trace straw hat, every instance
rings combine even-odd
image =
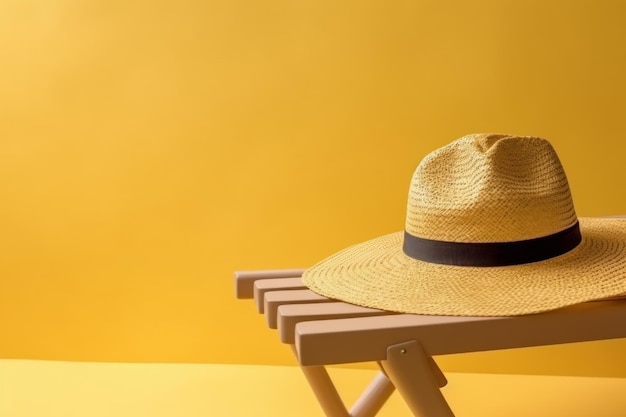
[[[327,297],[363,306],[392,311],[434,315],[504,316],[542,312],[582,302],[626,294],[626,219],[592,218],[577,218],[565,173],[552,145],[542,138],[486,134],[467,135],[427,155],[414,172],[409,191],[405,230],[370,240],[345,249],[305,271],[302,281],[312,290]]]

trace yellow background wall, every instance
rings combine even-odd
[[[307,266],[344,246],[402,228],[410,174],[424,154],[466,133],[484,131],[540,135],[552,140],[568,173],[579,216],[626,213],[624,154],[626,150],[624,23],[626,3],[619,1],[442,1],[294,0],[258,1],[206,0],[200,1],[12,0],[0,2],[0,357],[106,361],[294,363],[290,353],[265,326],[250,304],[233,300],[233,270]],[[449,370],[607,375],[626,375],[625,340],[442,358],[442,365]]]

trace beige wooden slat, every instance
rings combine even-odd
[[[264,298],[264,310],[268,326],[273,329],[277,329],[277,311],[279,306],[289,304],[320,303],[330,302],[330,300],[309,290],[286,290],[284,291],[274,291],[266,292]]]
[[[254,282],[254,299],[259,313],[264,313],[264,296],[266,292],[271,291],[306,289],[301,278],[277,278],[275,279],[262,279]]]
[[[280,337],[282,342],[291,344],[295,343],[295,327],[297,323],[306,321],[336,319],[345,318],[360,317],[395,314],[390,312],[358,306],[341,302],[330,302],[326,303],[304,304],[291,304],[278,306],[278,328]]]
[[[436,355],[577,342],[618,338],[626,337],[626,301],[589,302],[540,314],[506,317],[469,317],[425,316],[405,314],[331,320],[301,322],[296,325],[295,343],[301,365],[332,364],[384,360],[388,346],[412,340],[418,340],[429,355]]]
[[[285,278],[289,278],[300,277],[304,271],[304,269],[279,269],[277,270],[240,271],[235,272],[234,276],[235,286],[235,294],[237,299],[249,299],[253,298],[253,288],[254,282],[260,279]]]

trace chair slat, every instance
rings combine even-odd
[[[270,291],[265,293],[264,300],[264,310],[268,326],[273,329],[277,329],[277,311],[280,305],[294,304],[317,303],[325,303],[330,302],[330,300],[309,290],[287,290],[283,291]]]
[[[396,315],[302,322],[296,325],[295,342],[299,360],[302,365],[332,364],[384,360],[388,346],[416,339],[422,344],[429,355],[437,355],[567,343],[618,338],[626,337],[626,301],[604,301],[585,303],[544,313],[509,317],[472,317],[426,316],[403,314]]]
[[[235,294],[237,299],[249,299],[253,298],[253,286],[255,281],[262,279],[287,278],[301,277],[305,269],[280,269],[278,270],[241,271],[235,272]]]
[[[282,342],[291,344],[295,343],[295,328],[297,323],[305,321],[322,320],[360,317],[395,314],[386,311],[363,307],[341,302],[329,302],[327,303],[303,304],[294,304],[282,305],[278,307],[278,328],[280,337]]]
[[[271,291],[306,289],[306,288],[302,282],[301,278],[280,278],[276,279],[262,279],[254,282],[254,299],[259,313],[264,314],[264,296],[266,292]]]

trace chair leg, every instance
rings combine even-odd
[[[300,366],[317,399],[327,417],[351,417],[333,384],[326,370],[323,366]]]
[[[384,373],[379,372],[374,379],[360,397],[354,404],[350,411],[350,417],[374,417],[379,411],[395,390],[394,386]]]
[[[387,350],[387,359],[380,363],[386,374],[397,389],[413,413],[417,417],[455,417],[439,388],[441,382],[440,377],[433,372],[432,365],[429,361],[429,357],[417,341],[412,341],[390,346]]]
[[[355,403],[349,412],[348,412],[324,366],[301,366],[300,367],[303,372],[317,399],[327,417],[374,417],[379,411],[394,391],[395,387],[383,372],[379,372],[370,384]],[[296,353],[295,348],[292,344],[292,350]]]
[[[348,412],[324,366],[300,366],[319,403],[327,417],[351,417]],[[292,344],[292,348],[295,352],[295,348]]]

